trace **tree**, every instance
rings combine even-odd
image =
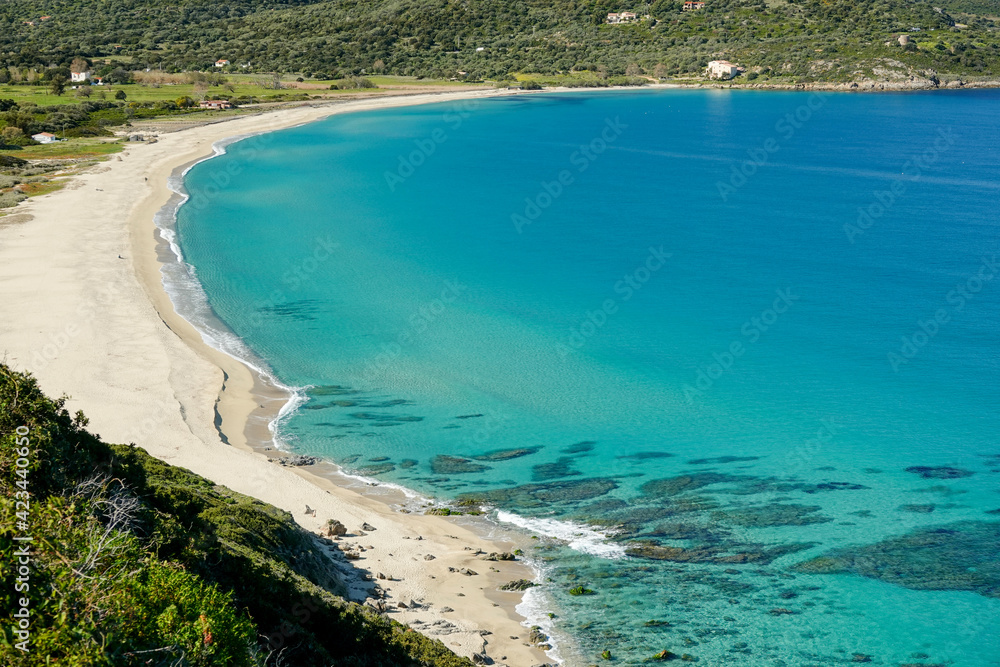
[[[642,75],[642,70],[638,64],[634,63],[630,63],[626,68],[625,72],[627,76],[632,77],[636,77]]]
[[[55,95],[62,96],[65,91],[66,82],[66,78],[60,74],[56,74],[51,77],[50,84],[50,92]]]
[[[125,91],[121,89],[119,89],[115,94],[115,98],[118,100],[124,100],[128,97]]]
[[[114,69],[107,75],[106,80],[108,83],[121,85],[129,83],[131,80],[131,74],[127,71],[119,67]]]
[[[73,59],[70,68],[70,72],[80,73],[89,71],[89,65],[86,59],[81,57],[77,57]]]
[[[12,126],[6,126],[0,133],[0,138],[2,138],[2,143],[17,145],[22,141],[24,141],[25,137],[23,130],[21,128]]]

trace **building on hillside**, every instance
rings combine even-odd
[[[215,62],[215,67],[221,68],[226,66],[230,64],[230,61],[225,59],[220,59]]]
[[[726,60],[710,61],[707,68],[708,77],[714,79],[729,80],[740,74],[744,69]]]
[[[688,0],[684,2],[683,11],[699,10],[705,8],[705,2],[698,0]]]
[[[637,14],[630,12],[623,12],[619,13],[608,13],[606,22],[610,24],[630,23],[637,19]]]
[[[81,83],[85,82],[89,79],[91,75],[91,71],[82,71],[80,72],[71,72],[71,81],[74,83]]]
[[[208,109],[219,110],[232,108],[232,104],[227,100],[204,100],[199,103],[199,107],[203,109]]]
[[[53,134],[48,132],[44,132],[32,135],[32,139],[42,144],[47,144],[52,143],[58,141],[57,137]]]

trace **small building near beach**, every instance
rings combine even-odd
[[[684,11],[699,10],[705,8],[705,2],[697,0],[688,0],[684,2],[682,10]]]
[[[729,80],[740,74],[743,69],[739,66],[725,60],[713,61],[708,63],[707,72],[709,78],[714,79]]]
[[[43,132],[33,135],[32,134],[32,139],[42,144],[54,143],[59,140],[54,134],[47,132]]]
[[[203,109],[212,109],[219,110],[232,108],[232,104],[227,100],[204,100],[199,103],[199,107]]]

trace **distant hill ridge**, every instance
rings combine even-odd
[[[642,75],[661,78],[701,74],[710,59],[725,58],[744,65],[752,75],[826,81],[941,75],[992,77],[1000,75],[1000,22],[982,14],[1000,15],[1000,0],[707,0],[704,9],[685,11],[679,0],[520,0],[512,3],[499,0],[232,0],[222,3],[205,0],[7,0],[0,5],[0,62],[8,67],[65,64],[78,54],[89,58],[124,57],[131,66],[174,70],[211,69],[218,58],[228,60],[230,71],[290,72],[327,77],[375,73],[497,80],[514,72],[561,73],[586,72],[591,76]],[[607,25],[608,12],[634,11],[641,19],[624,25]],[[901,32],[911,35],[908,45],[898,43]]]

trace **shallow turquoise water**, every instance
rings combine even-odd
[[[667,648],[716,665],[831,665],[869,654],[874,664],[1000,665],[1000,573],[995,511],[1000,507],[1000,398],[996,385],[1000,345],[1000,280],[995,282],[1000,191],[1000,94],[992,91],[871,96],[719,91],[642,91],[499,98],[352,114],[232,144],[227,154],[195,166],[185,178],[192,200],[177,213],[180,244],[217,315],[289,386],[310,387],[308,400],[281,428],[290,446],[447,500],[466,494],[523,517],[595,522],[618,530],[602,547],[540,546],[549,583],[541,600],[559,614],[551,628],[569,664],[590,664],[605,647],[627,665]],[[832,553],[841,568],[790,568]],[[579,582],[597,593],[577,598],[565,591]]]

